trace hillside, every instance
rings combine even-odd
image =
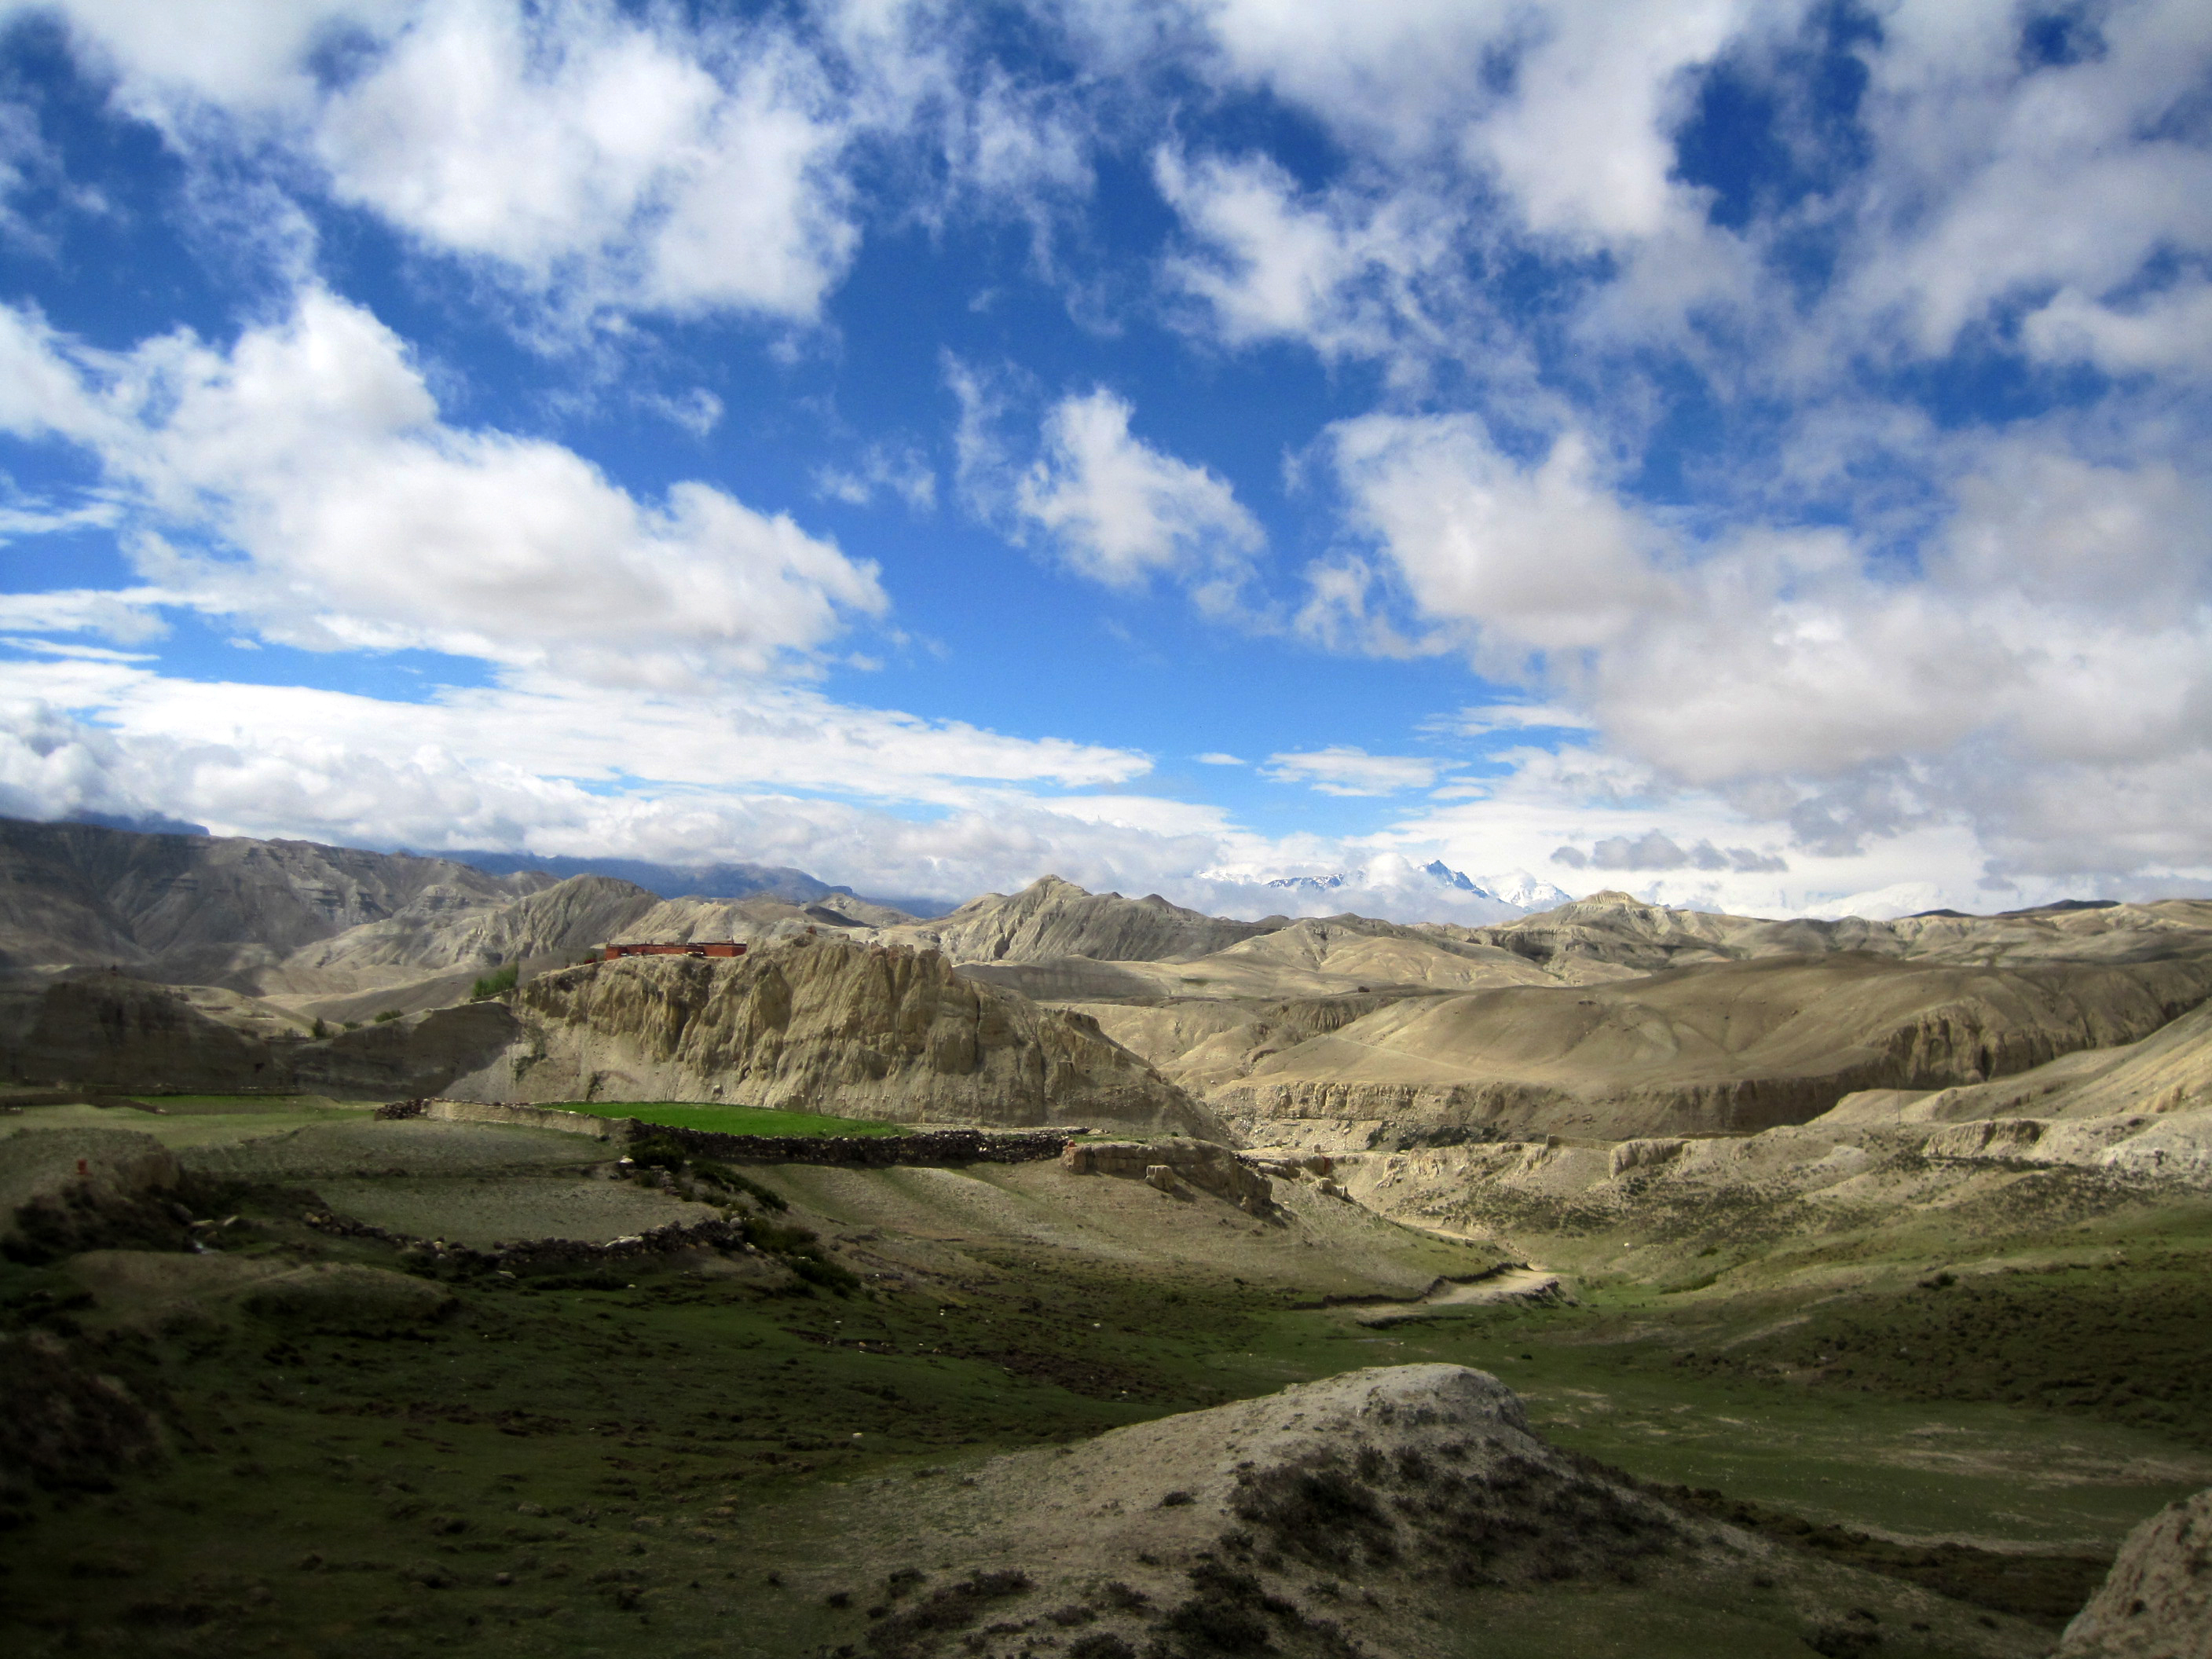
[[[1103,1122],[1221,1137],[1220,1127],[1180,1090],[1082,1016],[1045,1008],[957,975],[939,952],[799,934],[733,961],[665,957],[598,963],[538,976],[513,998],[519,1034],[510,1048],[477,1075],[451,1085],[458,1097],[519,1100],[690,1100],[805,1109],[896,1121],[1013,1125]]]
[[[2125,963],[2041,963],[1998,969],[1900,962],[1857,951],[1716,963],[1578,988],[1516,988],[1401,1002],[1256,1061],[1245,1079],[1211,1091],[1215,1106],[1258,1135],[1269,1117],[1392,1118],[1512,1134],[1554,1133],[1620,1138],[1689,1131],[1744,1131],[1809,1119],[1856,1090],[1936,1088],[2025,1070],[2077,1049],[2104,1048],[2146,1036],[2212,993],[2212,953]]]
[[[296,951],[356,927],[389,922],[435,928],[465,915],[513,902],[551,884],[541,875],[494,876],[445,860],[329,847],[309,842],[137,833],[82,824],[0,819],[0,969],[87,965],[118,966],[149,978],[258,990],[262,975]]]
[[[1096,895],[1054,876],[1044,876],[1015,895],[986,894],[935,920],[899,928],[901,938],[940,949],[956,963],[1017,962],[1074,957],[1117,963],[1190,960],[1288,925],[1285,917],[1249,923],[1208,916],[1173,905],[1157,895],[1133,901],[1114,893]]]

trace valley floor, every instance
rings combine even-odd
[[[1197,1595],[1153,1621],[1158,1653],[2045,1654],[2133,1526],[2212,1478],[2212,1201],[2136,1188],[2005,1211],[1776,1230],[1768,1243],[1715,1255],[1679,1225],[1667,1250],[1643,1255],[1638,1210],[1501,1201],[1412,1228],[1305,1180],[1277,1180],[1278,1213],[1258,1218],[1209,1195],[1035,1164],[869,1170],[790,1164],[618,1176],[599,1143],[526,1128],[386,1121],[337,1103],[206,1100],[157,1116],[85,1106],[27,1109],[29,1133],[149,1134],[179,1157],[182,1185],[149,1207],[83,1208],[20,1233],[0,1273],[0,1393],[12,1403],[0,1522],[0,1638],[10,1653],[751,1655],[1024,1652],[1104,1659],[1115,1595],[1169,1608],[1166,1565],[1133,1559],[1058,1608],[988,1577],[1003,1541],[963,1503],[994,1460],[1375,1366],[1442,1362],[1494,1373],[1521,1397],[1537,1436],[1667,1501],[1718,1543],[1628,1571],[1448,1585],[1416,1570],[1297,1575],[1296,1613],[1208,1614]],[[500,1267],[495,1243],[556,1234],[595,1243],[726,1217],[746,1243]],[[1571,1300],[1419,1299],[1433,1287],[1532,1262],[1563,1276]],[[1385,1303],[1413,1317],[1363,1323]]]

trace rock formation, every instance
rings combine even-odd
[[[2056,1659],[2212,1659],[2212,1489],[2166,1507],[2131,1532],[2106,1580],[2065,1632]]]
[[[796,1108],[893,1121],[1020,1125],[1103,1122],[1220,1135],[1211,1115],[1081,1015],[1046,1009],[960,976],[938,951],[799,934],[738,959],[630,958],[544,975],[523,986],[512,999],[520,1036],[495,1065],[445,1091],[459,1097],[532,1100],[689,1100]]]

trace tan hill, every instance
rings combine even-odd
[[[1261,1139],[1272,1118],[1399,1119],[1498,1133],[1557,1133],[1620,1138],[1686,1131],[1747,1130],[1810,1119],[1856,1090],[1939,1087],[2022,1070],[2071,1051],[2136,1041],[2212,994],[2212,954],[2107,963],[2039,963],[1996,969],[1901,962],[1863,953],[1727,962],[1568,990],[1539,988],[1480,991],[1444,999],[1408,999],[1259,1061],[1245,1079],[1212,1090],[1214,1106]]]
[[[940,950],[956,963],[1030,961],[1079,956],[1100,961],[1147,962],[1192,959],[1286,925],[1285,917],[1249,923],[1211,917],[1173,905],[1157,895],[1133,901],[1114,893],[1094,895],[1055,876],[1045,876],[1015,895],[985,894],[940,918],[898,929],[901,938]]]
[[[520,1034],[511,1048],[477,1076],[452,1086],[458,1097],[520,1100],[694,1100],[808,1109],[892,1121],[998,1124],[1107,1123],[1222,1137],[1221,1127],[1197,1103],[1081,1015],[1048,1009],[957,975],[939,952],[799,933],[735,960],[653,957],[596,963],[538,976],[513,995]]]
[[[1841,951],[1994,965],[2048,959],[2134,958],[2176,947],[2199,948],[2191,939],[2212,929],[2212,900],[2166,901],[2151,904],[2067,905],[1986,917],[1939,914],[1885,921],[1760,919],[1671,909],[1607,890],[1510,923],[1476,928],[1431,925],[1437,934],[1511,951],[1564,980],[1594,969],[1601,975],[1778,956],[1818,956]]]
[[[1886,1124],[1958,1122],[2009,1116],[2063,1121],[2212,1109],[2212,1004],[2181,1016],[2138,1042],[2072,1053],[2011,1077],[1936,1091],[1873,1091],[1840,1102],[1832,1116],[1841,1121]]]

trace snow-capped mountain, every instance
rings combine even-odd
[[[1277,878],[1265,882],[1267,887],[1310,896],[1350,893],[1418,890],[1431,884],[1472,899],[1490,901],[1525,915],[1570,902],[1570,894],[1521,870],[1477,880],[1437,860],[1419,866],[1401,859],[1386,858],[1358,871]]]
[[[1534,877],[1525,871],[1517,870],[1505,874],[1484,878],[1483,889],[1497,898],[1533,914],[1572,902],[1572,895],[1551,883]]]

